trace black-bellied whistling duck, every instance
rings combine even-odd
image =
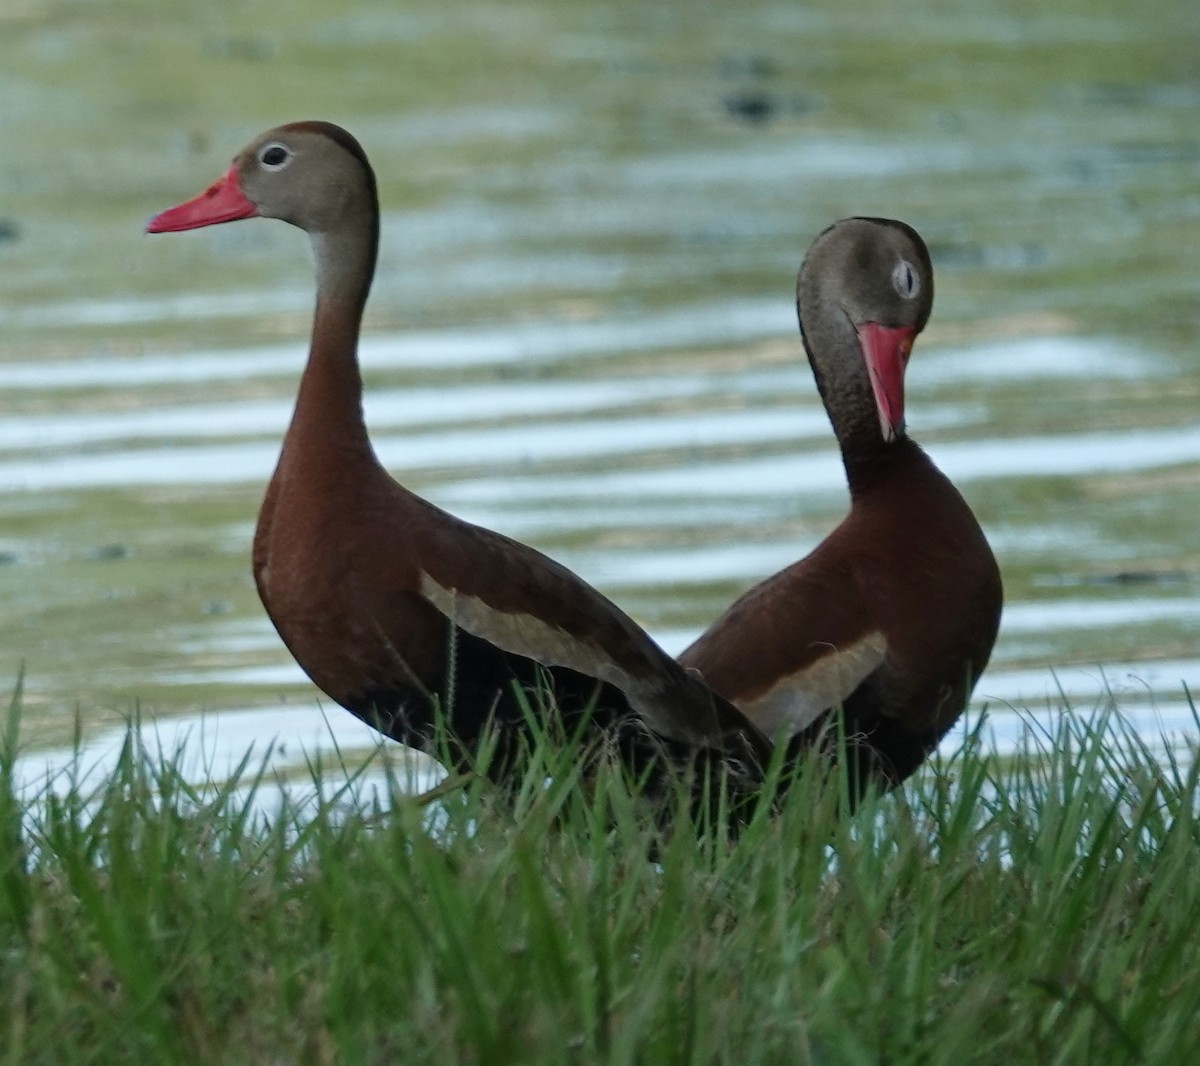
[[[851,497],[850,514],[810,555],[748,591],[679,657],[775,740],[799,749],[818,741],[842,708],[855,795],[872,780],[886,790],[910,776],[958,718],[990,655],[999,625],[1003,592],[997,564],[977,521],[960,494],[904,430],[904,375],[913,341],[929,320],[933,293],[932,265],[924,242],[911,227],[893,220],[851,217],[826,229],[810,248],[797,277],[797,305],[805,350],[841,449]]]
[[[514,689],[550,691],[572,730],[594,701],[590,725],[620,734],[618,748],[639,755],[668,749],[679,760],[696,758],[750,775],[769,757],[769,741],[735,709],[675,662],[615,605],[570,571],[522,543],[457,519],[403,488],[379,465],[363,420],[357,341],[377,255],[379,220],[375,177],[360,144],[341,128],[322,122],[300,122],[268,130],[243,150],[223,177],[198,196],[151,219],[148,232],[178,231],[257,216],[282,219],[308,232],[315,260],[317,295],[311,345],[292,420],[260,512],[253,548],[253,570],[262,602],[288,648],[311,679],[336,702],[395,739],[429,751],[436,706],[440,706],[458,746],[454,755],[468,761],[488,724],[496,726],[500,752],[511,754],[528,721]],[[501,777],[508,761],[501,755],[493,765]]]

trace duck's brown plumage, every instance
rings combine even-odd
[[[1002,598],[1000,572],[982,531],[960,493],[905,433],[903,415],[903,377],[911,343],[927,322],[932,304],[932,267],[923,240],[908,225],[885,219],[846,219],[829,228],[815,242],[800,271],[796,298],[808,358],[840,444],[851,494],[850,514],[810,555],[745,593],[679,658],[774,738],[799,750],[828,735],[837,707],[843,711],[856,793],[872,781],[887,789],[912,774],[958,717],[990,656],[998,629]]]
[[[310,233],[317,270],[317,298],[310,351],[289,429],[262,507],[254,540],[253,569],[263,603],[286,645],[313,681],[341,705],[399,741],[429,749],[435,703],[443,709],[460,756],[472,752],[486,726],[496,725],[503,756],[528,734],[518,689],[552,689],[571,729],[594,702],[591,725],[621,734],[620,748],[636,758],[666,748],[679,760],[700,758],[750,768],[768,758],[770,743],[734,707],[680,667],[616,606],[573,573],[528,546],[456,518],[401,487],[376,460],[362,416],[362,387],[356,352],[362,314],[374,270],[378,239],[378,208],[374,177],[362,148],[346,131],[326,123],[301,122],[267,131],[240,153],[225,177],[193,200],[158,215],[147,227],[154,232],[188,228],[257,215],[284,219]]]

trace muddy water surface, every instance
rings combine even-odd
[[[203,188],[250,135],[278,121],[307,116],[336,119],[360,136],[377,167],[385,213],[382,257],[363,344],[368,419],[381,456],[405,483],[449,509],[535,544],[579,571],[677,651],[743,588],[810,550],[846,508],[840,464],[797,339],[790,286],[806,244],[832,219],[854,213],[900,216],[921,229],[933,250],[938,290],[933,321],[910,364],[909,426],[976,508],[1001,561],[1009,600],[992,667],[977,689],[1000,737],[1063,701],[1087,710],[1114,696],[1145,730],[1195,731],[1184,687],[1200,688],[1200,99],[1196,5],[1161,0],[1135,12],[1115,3],[809,5],[751,2],[700,17],[683,4],[359,4],[336,16],[317,3],[189,5],[28,1],[0,21],[0,449],[0,681],[9,689],[24,665],[27,740],[61,745],[79,720],[100,753],[111,728],[137,707],[167,738],[204,735],[230,754],[278,735],[281,765],[320,744],[369,745],[369,733],[317,698],[264,619],[249,576],[248,542],[303,362],[312,296],[303,235],[267,221],[154,238],[140,235],[146,216]]]

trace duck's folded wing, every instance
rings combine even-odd
[[[669,657],[642,628],[602,594],[571,571],[526,545],[485,529],[464,524],[456,528],[452,544],[443,535],[437,552],[420,574],[420,593],[433,607],[459,627],[509,653],[523,656],[549,667],[563,667],[611,684],[621,690],[647,727],[664,737],[681,743],[711,746],[742,755],[748,747],[761,762],[771,749],[765,737],[735,708]]]
[[[678,657],[681,664],[700,673],[706,683],[731,701],[776,743],[805,729],[824,712],[841,704],[870,676],[885,665],[888,650],[885,636],[872,624],[853,580],[847,574],[829,573],[814,574],[800,564],[769,579],[742,596]]]

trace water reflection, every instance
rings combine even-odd
[[[611,355],[708,344],[737,344],[794,332],[795,320],[786,300],[748,299],[669,309],[650,314],[583,321],[529,321],[472,330],[414,331],[364,336],[358,349],[364,370],[435,369],[494,366],[518,362],[568,360],[581,355]],[[48,361],[0,363],[0,386],[16,388],[109,387],[235,379],[286,373],[298,375],[304,357],[299,343],[225,351],[93,357]],[[193,318],[203,320],[226,315],[234,319],[281,310],[310,311],[312,293],[297,291],[273,296],[262,292],[116,301],[103,305],[110,324]],[[88,324],[89,307],[73,302],[0,312],[0,323],[24,324],[27,319],[54,325]]]

